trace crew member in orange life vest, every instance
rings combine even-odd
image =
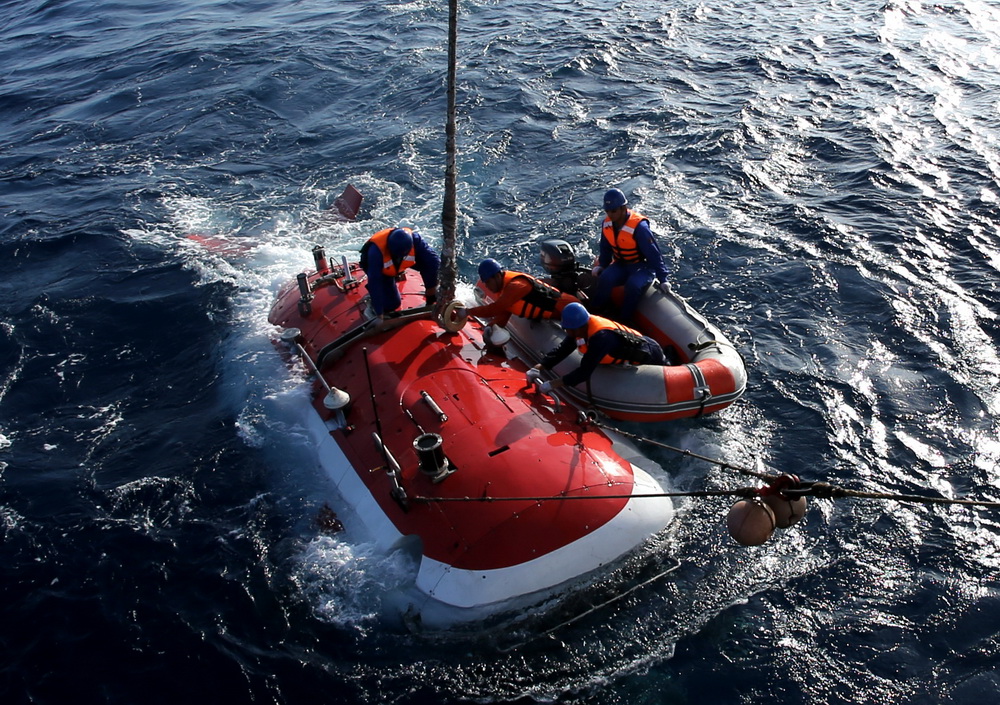
[[[401,305],[400,293],[395,278],[411,266],[420,273],[425,287],[427,304],[436,304],[437,280],[440,261],[438,254],[423,240],[418,231],[405,227],[383,229],[376,233],[361,247],[360,265],[367,275],[367,286],[370,296],[372,308],[380,326],[383,321],[383,314],[394,311]]]
[[[598,278],[592,301],[592,310],[603,312],[609,304],[612,288],[625,284],[624,300],[616,318],[630,324],[642,296],[655,278],[665,285],[668,276],[668,272],[651,230],[648,218],[627,208],[627,199],[621,190],[614,188],[606,192],[604,198],[605,219],[602,224],[598,262],[592,271]]]
[[[668,364],[662,349],[656,341],[622,324],[591,314],[580,303],[573,303],[566,306],[562,314],[562,326],[568,334],[564,341],[527,372],[528,384],[536,384],[543,370],[550,369],[570,355],[574,349],[580,349],[583,354],[580,366],[563,377],[544,382],[539,387],[539,391],[546,393],[563,386],[575,386],[589,379],[599,364],[629,363],[637,365],[646,364],[664,366]]]
[[[512,314],[531,319],[546,319],[560,316],[567,304],[579,301],[573,296],[562,292],[530,275],[515,271],[507,271],[494,259],[484,259],[478,267],[479,278],[488,290],[500,294],[494,302],[468,309],[461,308],[456,311],[458,317],[463,318],[470,315],[482,318],[491,318],[494,325],[505,326]]]

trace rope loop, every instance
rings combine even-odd
[[[729,493],[738,496],[740,491],[750,490],[749,496],[766,497],[776,495],[788,501],[807,496],[823,499],[855,498],[860,499],[879,499],[926,504],[974,506],[990,508],[1000,508],[1000,501],[931,497],[918,495],[878,492],[869,492],[846,489],[827,482],[802,482],[798,476],[787,473],[777,475],[764,473],[672,446],[607,425],[598,421],[596,417],[588,417],[593,425],[632,439],[674,452],[686,457],[690,457],[714,464],[725,470],[731,470],[763,480],[767,485],[759,489],[744,488]],[[700,494],[700,496],[716,496],[721,493]],[[692,493],[686,496],[699,496]]]
[[[787,473],[785,473],[773,479],[767,486],[760,488],[757,492],[760,497],[776,496],[786,500],[795,498],[789,495],[789,490],[793,495],[795,490],[799,489],[802,485],[801,480],[797,476]]]

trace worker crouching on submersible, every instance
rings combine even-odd
[[[378,329],[384,325],[384,314],[397,310],[402,303],[396,279],[407,269],[412,267],[420,273],[426,290],[427,304],[434,305],[437,299],[437,282],[440,259],[437,253],[424,241],[419,232],[407,227],[397,227],[382,230],[374,234],[361,249],[360,265],[367,275],[367,286]]]
[[[599,364],[668,365],[663,349],[656,341],[625,325],[591,314],[579,303],[571,303],[564,308],[561,322],[568,335],[557,348],[546,355],[539,364],[527,371],[528,384],[537,384],[540,392],[546,393],[564,386],[574,386],[588,380]],[[542,370],[549,370],[570,355],[574,349],[579,349],[583,356],[579,367],[561,378],[538,384]]]
[[[498,295],[496,300],[488,304],[471,308],[459,308],[455,313],[460,320],[470,316],[492,319],[494,325],[502,327],[506,325],[512,315],[538,320],[559,317],[567,305],[579,301],[576,297],[562,292],[532,276],[521,272],[505,270],[495,259],[485,259],[480,264],[478,269],[479,277],[486,289]]]

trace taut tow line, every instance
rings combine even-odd
[[[772,475],[695,453],[689,450],[680,448],[631,433],[601,423],[589,417],[589,423],[616,434],[620,435],[668,450],[684,456],[702,460],[717,465],[723,469],[730,469],[765,481],[772,482],[778,479],[781,475]]]
[[[675,563],[659,573],[616,594],[610,598],[599,603],[592,605],[587,609],[541,632],[534,634],[527,639],[514,645],[498,649],[502,653],[509,653],[539,639],[549,636],[556,631],[582,619],[619,601],[638,590],[648,586],[670,574],[680,568],[680,563]]]
[[[410,501],[427,504],[450,502],[559,502],[589,500],[643,499],[673,497],[735,497],[739,498],[732,506],[727,517],[727,526],[733,539],[744,546],[756,546],[765,543],[777,528],[783,529],[792,526],[805,516],[807,496],[823,499],[878,499],[930,505],[952,505],[1000,509],[1000,501],[992,501],[928,496],[909,494],[852,490],[824,482],[804,482],[794,475],[788,474],[775,475],[761,472],[679,448],[599,423],[591,415],[586,415],[585,421],[622,436],[757,478],[767,483],[764,487],[744,487],[728,489],[632,494],[607,494],[597,493],[571,494],[563,493],[551,496],[479,496],[443,497],[413,496]]]
[[[433,497],[417,495],[410,498],[414,502],[430,503],[447,502],[532,502],[590,500],[698,497],[734,497],[753,498],[770,489],[794,499],[810,496],[823,499],[857,498],[881,499],[930,504],[946,504],[1000,508],[1000,502],[923,496],[919,495],[855,491],[823,482],[799,482],[798,485],[791,485],[778,488],[773,485],[763,488],[748,487],[720,490],[706,490],[634,494],[555,495],[545,496],[481,496]]]
[[[511,496],[497,497],[485,495],[478,497],[465,496],[455,497],[439,497],[415,496],[410,500],[427,503],[448,502],[532,502],[555,501],[596,500],[646,498],[730,496],[749,497],[757,495],[757,488],[746,487],[732,490],[707,490],[680,492],[671,492],[636,494],[613,494],[573,495],[565,494],[545,496]]]
[[[804,482],[792,475],[785,474],[781,475],[769,474],[761,472],[679,448],[591,420],[593,424],[614,433],[686,456],[712,463],[724,469],[730,469],[769,482],[769,487],[761,490],[773,489],[790,498],[810,496],[826,499],[853,498],[881,499],[930,504],[946,504],[1000,508],[1000,501],[990,501],[936,497],[908,494],[858,491],[840,487],[824,482]],[[743,497],[742,492],[748,488],[742,488],[733,492]]]

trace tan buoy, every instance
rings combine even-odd
[[[457,316],[457,310],[464,307],[463,301],[454,300],[447,304],[442,311],[440,325],[446,330],[453,333],[460,331],[465,325],[469,316]]]
[[[787,499],[778,493],[765,495],[762,501],[773,511],[776,527],[783,529],[792,526],[804,517],[807,506],[807,501],[805,497],[800,497],[792,499]]]
[[[727,527],[732,538],[738,543],[744,546],[758,546],[763,544],[770,538],[775,528],[775,516],[771,508],[758,497],[736,501],[730,509],[727,518]]]

